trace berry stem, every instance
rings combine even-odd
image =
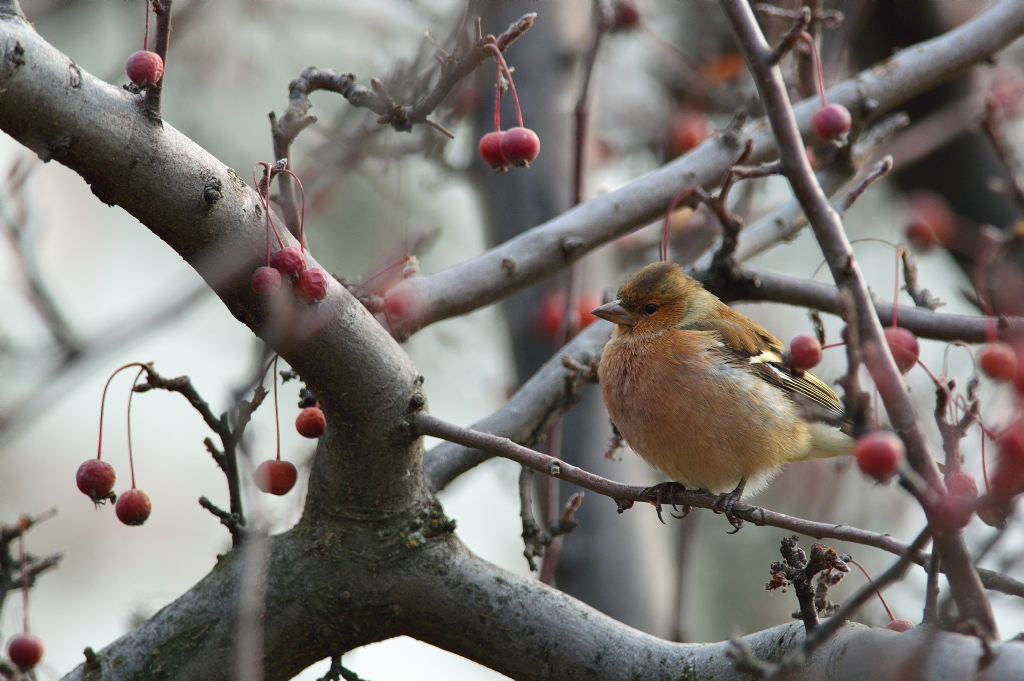
[[[284,244],[271,219],[270,212],[270,190],[271,166],[269,163],[260,161],[253,167],[253,178],[264,214],[268,232],[267,262],[270,266],[270,244],[269,233],[272,229],[274,235],[277,239],[280,248],[284,249]],[[256,167],[263,167],[265,184],[262,180],[256,180]],[[264,188],[266,193],[264,196]]]
[[[139,371],[134,379],[130,389],[127,407],[127,439],[129,460],[132,485],[132,490],[136,487],[134,474],[133,459],[131,439],[131,410],[132,398],[135,392],[135,387],[139,378],[145,370],[145,367],[139,369]]]
[[[831,344],[823,345],[821,348],[822,350],[829,349],[837,347],[845,346],[847,344],[844,342],[837,342]]]
[[[501,73],[500,64],[495,60],[496,75],[495,92],[495,105],[494,116],[495,132],[501,132],[500,117]]]
[[[24,528],[19,538],[19,559],[21,567],[21,584],[23,607],[23,632],[29,634],[29,618],[28,595],[29,587],[28,582],[27,561],[24,546]]]
[[[990,489],[989,479],[988,478],[985,446],[986,436],[986,432],[984,426],[981,429],[981,459],[983,478],[985,484],[986,492],[987,494]]]
[[[148,365],[138,362],[133,362],[124,365],[115,370],[108,378],[103,391],[101,401],[101,407],[99,423],[99,430],[97,454],[97,460],[101,459],[102,446],[103,424],[105,400],[108,388],[111,382],[116,375],[123,370],[132,367],[140,367],[144,369]]]
[[[892,622],[896,619],[881,593],[876,587],[875,591]],[[858,567],[865,576],[870,584],[875,585],[871,577],[864,567],[857,561],[851,558],[846,561],[852,563]]]
[[[523,119],[519,102],[515,86],[509,69],[505,61],[501,52],[493,43],[488,46],[495,55],[504,71],[509,82],[509,86],[512,93],[517,115],[518,126],[523,128]]]
[[[893,302],[892,322],[891,326],[896,328],[898,317],[898,303],[900,287],[900,277],[902,256],[906,249],[901,245],[898,245],[896,251],[896,267],[895,286]]]
[[[822,69],[819,52],[814,38],[804,30],[799,37],[807,43],[812,54],[816,72],[820,102],[822,107],[826,106],[825,90],[824,86]]]
[[[276,444],[276,460],[280,461],[281,457],[280,456],[280,431],[278,405],[277,371],[278,355],[275,355],[273,362],[273,390],[274,402],[275,422]]]

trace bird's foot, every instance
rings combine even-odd
[[[734,512],[735,505],[740,499],[744,490],[746,480],[742,477],[735,489],[727,493],[720,494],[712,504],[712,511],[718,514],[724,514],[734,529],[728,534],[735,534],[743,525],[743,520],[735,517]]]
[[[689,513],[692,510],[690,506],[684,505],[680,508],[675,499],[676,493],[687,491],[685,487],[678,482],[668,481],[647,488],[642,492],[645,498],[654,498],[654,503],[659,520],[665,525],[665,522],[662,516],[662,501],[667,500],[674,510],[682,512],[680,514],[670,513],[674,518],[679,519],[685,518]]]

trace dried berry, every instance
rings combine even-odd
[[[126,62],[126,72],[132,83],[141,88],[147,87],[157,84],[162,77],[164,68],[163,59],[156,53],[151,51],[144,50],[133,53]]]
[[[298,277],[293,284],[293,289],[300,299],[308,303],[314,302],[322,299],[326,296],[329,286],[329,277],[325,270],[319,267],[311,267],[300,272]]]
[[[110,498],[116,480],[116,476],[113,468],[109,463],[96,459],[89,459],[80,466],[76,474],[76,482],[79,489],[97,503]]]
[[[302,436],[313,439],[318,438],[326,431],[326,420],[323,412],[318,406],[303,408],[298,415],[295,424],[297,432]]]
[[[900,618],[902,619],[894,619],[887,624],[885,628],[894,631],[902,633],[914,628],[914,623],[907,619]]]
[[[271,295],[277,291],[281,284],[281,273],[274,267],[263,266],[256,269],[251,278],[251,284],[253,291],[261,295]]]
[[[149,517],[151,510],[151,503],[148,495],[136,488],[132,488],[120,495],[115,505],[116,514],[119,520],[126,525],[137,526],[142,525]]]
[[[291,277],[298,274],[306,269],[306,260],[305,255],[301,246],[296,245],[281,249],[274,254],[271,262],[272,266],[276,269],[284,276]]]

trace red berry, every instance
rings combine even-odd
[[[36,636],[26,633],[13,636],[8,643],[8,658],[16,665],[23,670],[27,670],[36,666],[42,658],[44,653],[44,647],[42,641]]]
[[[909,619],[895,619],[891,621],[886,625],[886,629],[902,633],[911,629],[915,626]]]
[[[143,50],[133,53],[128,59],[126,65],[126,72],[130,80],[137,86],[141,88],[158,84],[163,74],[164,66],[163,61],[157,53]]]
[[[499,131],[486,134],[480,139],[479,146],[479,153],[484,162],[498,173],[507,171],[509,164],[502,154],[501,145],[505,132]]]
[[[328,274],[321,267],[311,267],[300,272],[298,277],[293,284],[293,288],[299,298],[308,303],[318,301],[326,296],[329,286],[329,281]]]
[[[1010,425],[999,434],[997,441],[999,447],[1001,460],[1005,460],[1012,463],[1020,469],[1024,469],[1024,418],[1021,418]]]
[[[273,267],[263,266],[256,269],[253,274],[251,280],[252,290],[261,295],[271,295],[278,290],[281,284],[281,275],[279,271]]]
[[[538,305],[534,320],[536,330],[541,337],[549,341],[554,341],[557,337],[560,330],[565,309],[565,294],[559,291],[554,291],[544,296]],[[600,296],[592,293],[586,293],[581,295],[579,302],[576,309],[577,317],[576,321],[577,331],[584,329],[598,319],[590,312],[601,304]]]
[[[921,251],[926,251],[940,243],[931,225],[923,219],[918,218],[913,220],[906,225],[905,230],[906,237],[915,248]]]
[[[136,488],[132,488],[118,497],[115,507],[116,515],[121,522],[130,526],[142,525],[149,517],[151,510],[151,503],[148,495]]]
[[[670,125],[669,134],[669,151],[673,157],[684,154],[702,143],[709,135],[709,127],[707,119],[703,113],[691,110],[682,112],[674,117]]]
[[[297,478],[297,471],[294,465],[288,462],[279,460],[269,460],[260,464],[256,470],[254,476],[255,482],[260,491],[280,496],[287,494],[293,487]]]
[[[999,529],[1005,528],[1006,520],[1010,509],[1002,504],[986,504],[977,509],[977,514],[980,520],[989,526]]]
[[[110,497],[116,478],[113,467],[109,463],[96,459],[89,459],[78,468],[76,475],[76,482],[79,489],[97,503]]]
[[[279,271],[282,275],[290,277],[303,271],[306,267],[306,260],[305,255],[301,246],[295,245],[280,250],[275,253],[272,258],[272,266]]]
[[[514,127],[505,132],[500,141],[500,148],[501,154],[508,163],[517,167],[526,167],[537,158],[540,148],[540,140],[534,131],[524,127]]]
[[[910,371],[917,362],[920,352],[919,344],[915,335],[908,330],[898,327],[886,327],[883,332],[891,353],[900,372],[905,375]]]
[[[998,342],[987,345],[979,355],[979,363],[983,372],[993,379],[1001,381],[1011,381],[1017,376],[1018,366],[1018,360],[1015,352],[1007,343]]]
[[[313,439],[318,438],[325,432],[326,426],[326,420],[323,411],[318,407],[309,407],[301,410],[296,419],[295,426],[299,434],[305,437]]]
[[[807,333],[802,333],[793,337],[790,343],[790,352],[791,364],[794,369],[803,370],[808,370],[813,368],[820,363],[822,355],[822,348],[820,343],[814,335]]]
[[[886,480],[896,474],[904,457],[905,451],[904,446],[900,438],[890,431],[875,431],[859,437],[853,453],[862,472],[880,481]]]
[[[613,15],[612,30],[627,30],[632,28],[639,24],[641,19],[641,15],[638,6],[634,0],[620,0],[614,4]]]
[[[958,219],[946,199],[937,193],[926,190],[915,190],[907,194],[906,199],[911,214],[929,228],[935,243],[942,245],[950,245],[953,241]],[[908,225],[908,236],[913,242],[913,238],[909,233]]]
[[[1006,456],[1005,451],[1000,458],[995,470],[990,479],[992,494],[1003,501],[1011,499],[1024,490],[1024,469],[1018,461]]]
[[[824,106],[814,113],[812,117],[812,129],[819,138],[826,140],[832,140],[848,132],[851,126],[851,116],[849,112],[843,105],[834,103]]]
[[[946,486],[950,496],[972,501],[977,498],[978,494],[977,482],[973,476],[961,470],[953,474],[950,478],[946,480]]]

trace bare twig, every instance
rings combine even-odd
[[[835,212],[842,216],[851,208],[853,204],[867,189],[872,184],[886,175],[893,168],[893,161],[892,156],[887,155],[875,164],[864,177],[834,208]]]
[[[654,505],[660,501],[655,488],[632,486],[606,479],[555,458],[517,444],[506,438],[456,426],[423,412],[417,412],[409,417],[413,430],[421,435],[430,435],[474,449],[484,450],[546,474],[556,477],[615,500],[622,512],[638,501]],[[906,545],[890,536],[861,530],[844,524],[837,525],[804,520],[738,501],[733,510],[735,517],[760,526],[778,527],[819,539],[830,538],[875,547],[900,556],[906,549]],[[677,493],[671,501],[677,504],[713,510],[719,496],[701,491],[685,490]],[[987,588],[1024,597],[1024,584],[1003,575],[989,571],[981,571]],[[911,557],[916,564],[925,565],[929,555],[916,551]]]
[[[154,50],[162,59],[164,66],[164,74],[157,83],[147,88],[145,95],[145,107],[147,115],[153,120],[162,123],[161,114],[161,102],[162,86],[166,72],[167,56],[171,26],[171,10],[172,0],[151,0],[156,19],[156,33]]]
[[[810,558],[798,545],[799,537],[795,535],[782,539],[780,552],[784,560],[771,564],[772,579],[764,586],[769,591],[788,585],[792,585],[796,593],[800,607],[800,616],[804,624],[805,632],[809,633],[819,625],[818,614],[818,604],[820,599],[824,610],[824,595],[819,599],[812,581],[819,573],[835,571],[845,573],[850,570],[843,557],[832,548],[816,543],[812,546]],[[830,582],[822,581],[823,585]],[[823,591],[827,593],[827,586]]]

